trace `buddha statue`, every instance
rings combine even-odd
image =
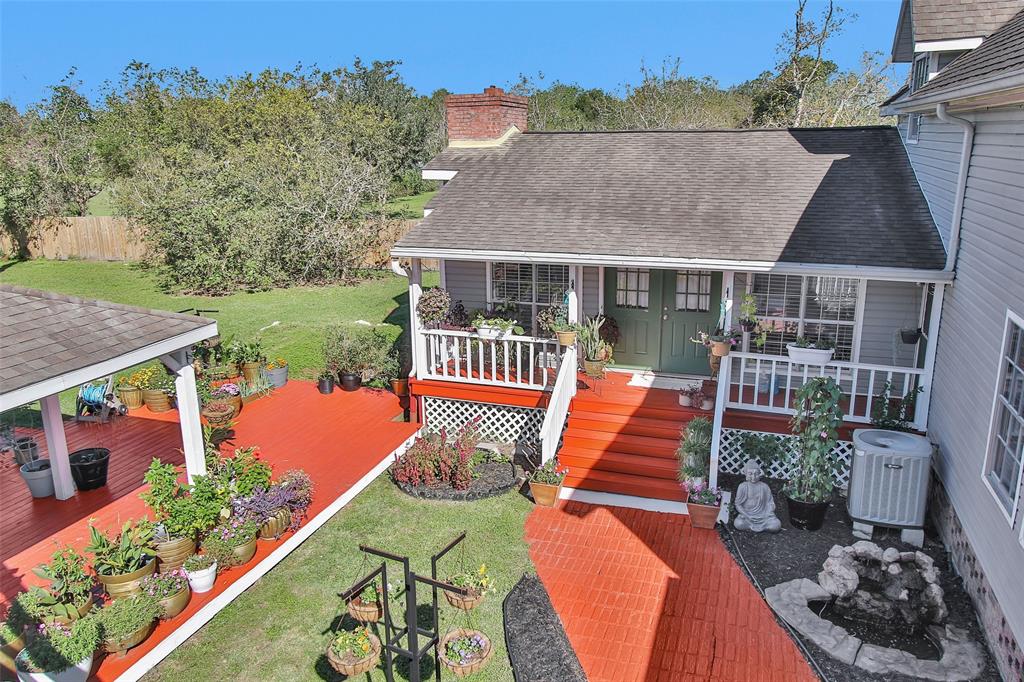
[[[746,480],[738,486],[734,502],[737,513],[734,523],[734,527],[739,530],[749,530],[755,532],[764,532],[775,533],[781,531],[781,523],[775,514],[775,505],[773,493],[768,484],[760,480],[762,476],[762,471],[756,459],[749,459],[742,470]]]

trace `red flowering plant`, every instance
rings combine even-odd
[[[443,427],[439,434],[425,436],[417,439],[403,455],[397,457],[391,471],[393,479],[399,484],[413,486],[431,486],[441,484],[448,485],[457,490],[466,490],[473,480],[473,461],[480,439],[477,427],[480,418],[478,417],[463,425],[455,436],[450,439],[447,430]]]

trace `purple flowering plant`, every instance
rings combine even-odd
[[[211,390],[211,396],[215,399],[223,399],[240,395],[240,390],[237,384],[233,383],[226,383]]]
[[[475,633],[470,636],[463,636],[455,638],[447,643],[445,653],[447,658],[454,663],[461,665],[467,665],[477,660],[483,656],[488,646],[486,639],[478,633]]]
[[[312,500],[313,486],[311,478],[302,470],[294,469],[287,472],[278,483],[269,486],[256,488],[250,495],[232,499],[232,510],[235,517],[250,519],[261,525],[273,517],[282,509],[287,509],[291,515],[289,530],[296,530],[305,516]]]
[[[708,486],[708,484],[702,481],[687,480],[682,483],[683,488],[688,494],[688,501],[697,504],[711,506],[719,506],[723,495],[719,489]]]
[[[142,592],[158,600],[169,598],[179,593],[188,586],[188,579],[183,569],[179,568],[168,572],[155,574],[144,578],[139,582]]]

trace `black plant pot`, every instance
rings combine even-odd
[[[900,332],[901,339],[903,343],[912,345],[918,343],[922,333],[920,329],[901,329]]]
[[[362,383],[362,379],[360,374],[350,373],[343,373],[340,375],[341,383],[341,387],[343,391],[351,392],[359,389]]]
[[[109,449],[103,448],[88,448],[69,453],[72,477],[78,490],[88,490],[98,488],[106,485],[110,453]]]
[[[824,519],[829,503],[825,502],[818,503],[797,501],[787,496],[786,500],[791,524],[796,528],[811,531],[818,530],[822,527]]]
[[[327,395],[332,393],[334,389],[335,384],[333,378],[322,378],[318,380],[318,389],[321,394]]]
[[[740,325],[741,329],[746,332],[753,332],[756,328],[757,323],[756,320],[741,320]]]

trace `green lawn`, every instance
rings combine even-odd
[[[389,214],[399,217],[414,219],[422,218],[425,204],[436,194],[435,190],[393,200],[386,205]]]
[[[86,214],[90,216],[110,216],[114,215],[114,210],[110,188],[105,188],[87,202],[87,209]]]
[[[262,579],[250,588],[146,676],[147,681],[191,679],[339,680],[323,659],[331,628],[346,614],[338,594],[361,574],[372,570],[373,562],[364,563],[357,546],[364,543],[413,558],[413,570],[429,576],[429,557],[464,529],[468,532],[464,558],[457,548],[450,556],[452,571],[463,564],[471,570],[484,561],[498,588],[467,616],[441,600],[441,632],[469,625],[489,635],[497,650],[488,667],[471,679],[509,681],[513,679],[504,644],[501,603],[522,574],[533,570],[523,538],[523,525],[532,505],[516,492],[477,502],[451,503],[416,500],[398,491],[387,476],[382,476]],[[376,669],[369,679],[384,680],[383,670]],[[429,590],[424,590],[419,604],[429,604]],[[396,679],[408,679],[403,668]]]

